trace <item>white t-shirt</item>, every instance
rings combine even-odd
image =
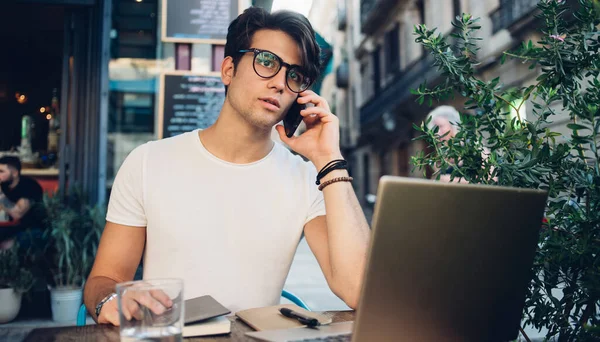
[[[276,142],[269,155],[256,162],[242,165],[230,163],[217,158],[204,148],[196,130],[175,137],[147,143],[132,151],[119,170],[113,186],[106,220],[122,225],[147,227],[144,260],[144,279],[176,277],[184,279],[184,295],[185,299],[210,294],[233,312],[249,308],[279,304],[281,292],[306,223],[325,212],[323,196],[315,184],[316,171],[315,167]]]

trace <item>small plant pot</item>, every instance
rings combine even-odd
[[[52,316],[53,320],[59,322],[67,322],[69,321],[76,322],[79,309],[82,303],[82,288],[76,287],[60,287],[56,288],[50,288]]]
[[[9,322],[13,320],[18,314],[21,306],[22,293],[16,291],[12,288],[7,288],[3,289],[0,289],[0,324]]]

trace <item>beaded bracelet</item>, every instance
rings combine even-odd
[[[352,182],[353,178],[354,177],[337,177],[324,182],[317,188],[321,191],[327,186],[333,183],[342,181],[351,182]]]

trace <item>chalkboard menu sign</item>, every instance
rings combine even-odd
[[[241,6],[242,0],[163,0],[162,40],[169,42],[205,43],[216,44],[225,44],[228,26],[230,22],[238,16]]]
[[[199,128],[203,129],[213,124],[218,116],[224,101],[225,95],[224,87],[219,75],[181,74],[163,74],[161,80],[161,89],[159,103],[158,130],[159,138],[170,137]]]

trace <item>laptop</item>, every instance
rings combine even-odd
[[[245,334],[259,340],[277,342],[306,340],[327,341],[504,341],[517,339],[527,287],[532,276],[531,270],[543,217],[547,195],[545,191],[494,186],[448,183],[420,179],[385,176],[380,179],[377,201],[375,207],[367,266],[355,322],[335,323],[322,327],[252,332]]]

